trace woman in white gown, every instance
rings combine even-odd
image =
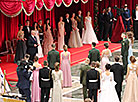
[[[111,65],[110,64],[106,64],[106,66],[105,64],[106,70],[103,74],[102,72],[101,79],[101,90],[100,90],[98,102],[120,102],[116,91],[115,88],[116,82],[114,81],[114,77],[113,72],[110,72]]]
[[[98,43],[98,41],[95,33],[92,26],[92,20],[90,16],[90,12],[88,10],[87,15],[85,18],[85,26],[86,28],[85,33],[83,37],[83,44],[91,44],[93,42]]]
[[[65,27],[64,28],[65,24],[63,21],[63,17],[60,17],[60,20],[58,24],[58,50],[63,50],[64,41]]]
[[[81,47],[82,46],[82,42],[80,37],[79,30],[77,27],[77,21],[75,19],[75,13],[73,13],[72,16],[71,20],[72,22],[72,32],[70,36],[69,42],[69,46],[73,48]]]
[[[104,45],[105,49],[102,51],[101,60],[101,66],[100,66],[103,72],[105,71],[105,66],[108,62],[109,65],[109,57],[113,55],[112,54],[109,48],[108,49],[109,45],[108,43],[104,43]]]
[[[52,102],[62,102],[62,92],[63,78],[63,74],[61,70],[59,70],[59,64],[57,61],[55,64],[55,69],[56,70],[52,71],[53,85],[52,99]]]
[[[40,41],[38,28],[38,25],[35,21],[33,24],[33,30],[34,30],[36,35],[35,35],[37,39],[37,42],[39,46],[38,47],[38,53],[35,55],[39,57],[39,58],[43,57],[42,47],[41,46]]]

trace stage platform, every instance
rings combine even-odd
[[[91,47],[91,45],[83,45],[83,47],[77,48],[69,48],[68,51],[70,51],[71,55],[71,64],[72,66],[76,64],[85,60],[88,55],[89,50],[93,49]],[[17,75],[16,72],[17,65],[14,63],[12,62],[14,61],[8,62],[6,62],[6,56],[2,56],[1,59],[2,59],[2,63],[0,63],[0,67],[2,68],[2,71],[6,70],[6,72],[7,76],[6,76],[8,81],[18,81]],[[121,48],[121,44],[119,43],[110,43],[109,41],[109,48],[111,51],[112,52]],[[100,41],[99,44],[97,44],[96,48],[100,50],[101,53],[104,48],[104,45],[105,41]],[[45,59],[46,61],[47,57],[48,56],[44,56],[44,57],[39,59],[39,62],[42,64]],[[59,52],[61,52],[60,50]]]

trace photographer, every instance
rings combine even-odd
[[[32,70],[36,69],[31,65],[34,63],[29,62],[29,56],[25,56],[25,59],[22,60],[18,66],[17,71],[18,81],[16,86],[19,88],[19,93],[22,94],[23,97],[27,97],[26,101],[29,102],[31,102],[31,99],[30,94],[31,96],[30,87],[30,80],[29,80],[32,73]]]

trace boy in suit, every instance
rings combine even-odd
[[[91,69],[90,65],[89,67],[90,59],[88,58],[86,58],[85,63],[85,65],[82,65],[81,69],[80,67],[80,82],[83,86],[83,93],[84,101],[87,97],[87,93],[86,80],[87,71]]]

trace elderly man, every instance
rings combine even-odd
[[[35,31],[33,29],[31,32],[31,36],[29,36],[28,41],[28,45],[27,49],[28,53],[30,56],[30,60],[32,60],[33,62],[34,57],[38,51],[37,47],[40,45],[37,43],[37,40],[35,36]]]

